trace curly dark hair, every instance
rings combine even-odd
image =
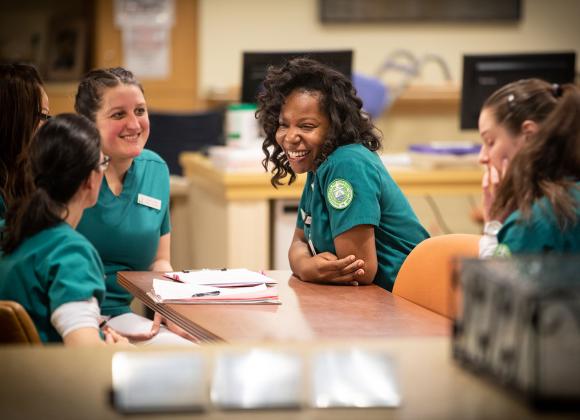
[[[282,185],[281,179],[290,174],[289,184],[295,181],[296,175],[290,166],[288,159],[280,145],[276,141],[276,135],[279,125],[279,115],[287,97],[294,91],[315,92],[319,94],[321,111],[327,116],[329,123],[327,137],[314,162],[317,167],[335,150],[342,145],[359,143],[372,151],[379,150],[382,145],[380,132],[373,124],[369,115],[362,110],[362,100],[356,96],[356,92],[350,80],[341,73],[312,59],[301,57],[287,61],[284,65],[269,67],[264,82],[264,89],[258,96],[258,107],[256,115],[265,135],[262,149],[266,157],[261,163],[268,172],[268,163],[273,163],[271,183],[275,187]]]

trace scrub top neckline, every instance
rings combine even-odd
[[[103,187],[106,192],[115,199],[121,199],[128,194],[130,194],[130,190],[131,191],[136,179],[135,174],[135,160],[134,158],[126,174],[122,183],[122,190],[119,195],[114,194],[110,188],[107,181],[106,177],[103,177]]]

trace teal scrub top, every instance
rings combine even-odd
[[[6,206],[3,198],[0,194],[0,240],[2,240],[5,223],[5,220]]]
[[[6,211],[7,210],[5,202],[3,197],[0,194],[0,220],[4,220]]]
[[[132,295],[117,283],[116,275],[118,271],[147,271],[152,263],[157,252],[160,237],[170,232],[169,193],[169,170],[164,160],[152,151],[145,149],[135,158],[125,177],[121,194],[117,197],[113,194],[104,177],[97,204],[93,207],[86,209],[77,230],[87,237],[99,252],[105,267],[107,292],[101,310],[103,314],[114,316],[129,312]]]
[[[85,301],[93,297],[102,302],[105,292],[104,269],[97,251],[86,238],[77,232],[67,223],[62,222],[56,226],[44,230],[24,240],[18,248],[10,254],[0,256],[0,299],[17,301],[26,309],[33,321],[43,342],[62,342],[62,338],[51,324],[50,319],[52,312],[63,304],[80,301]]]
[[[498,241],[502,248],[502,253],[508,251],[512,254],[535,253],[555,252],[560,253],[580,253],[580,183],[576,183],[571,193],[576,202],[576,215],[577,221],[575,225],[568,227],[564,232],[560,229],[555,216],[553,207],[545,197],[538,200],[532,206],[530,219],[526,221],[522,217],[520,211],[515,211],[507,217],[498,235]]]
[[[358,143],[338,147],[319,167],[315,172],[309,172],[299,205],[297,228],[304,230],[305,238],[311,241],[316,253],[329,252],[336,254],[334,238],[358,225],[373,225],[375,229],[375,243],[377,252],[378,268],[374,282],[387,290],[391,291],[400,267],[406,257],[417,244],[430,236],[418,220],[406,198],[389,174],[377,153],[371,151]]]

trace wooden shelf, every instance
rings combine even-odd
[[[404,90],[399,97],[397,97],[388,112],[399,112],[423,114],[428,113],[455,112],[459,109],[460,101],[460,91],[458,85],[451,84],[431,85],[411,85]]]
[[[418,107],[422,109],[426,107],[432,108],[435,107],[458,107],[460,102],[460,87],[453,83],[445,83],[438,85],[423,85],[417,84],[408,86],[395,101],[393,105],[397,110]],[[209,105],[226,105],[230,103],[238,102],[240,86],[233,86],[224,91],[216,92],[211,92],[204,98]]]

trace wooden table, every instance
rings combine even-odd
[[[425,338],[385,339],[372,343],[353,340],[328,343],[295,343],[262,347],[268,349],[294,350],[306,360],[321,348],[345,348],[376,349],[388,352],[395,362],[402,400],[400,407],[383,409],[321,409],[305,408],[292,410],[238,411],[222,411],[208,404],[206,413],[154,414],[124,416],[116,412],[109,402],[109,392],[112,386],[111,359],[117,348],[111,346],[96,348],[67,348],[60,346],[29,347],[21,346],[0,346],[0,416],[4,419],[47,419],[72,420],[83,419],[178,420],[182,419],[307,420],[343,420],[358,418],[376,420],[405,419],[529,419],[578,418],[578,412],[564,413],[560,412],[544,413],[534,411],[505,390],[464,370],[452,361],[448,337]],[[244,345],[202,345],[193,351],[201,353],[209,368],[221,351],[244,351],[257,346]],[[167,348],[149,347],[138,351],[166,352]]]
[[[375,285],[354,287],[321,285],[303,282],[292,276],[290,271],[270,271],[266,274],[278,281],[278,288],[281,305],[204,305],[157,304],[146,294],[151,290],[153,278],[162,278],[160,273],[144,272],[118,272],[118,282],[147,306],[165,316],[202,341],[223,341],[232,342],[252,340],[275,341],[310,341],[318,339],[375,339],[387,337],[416,336],[448,336],[450,332],[450,321],[443,317],[390,293]]]

